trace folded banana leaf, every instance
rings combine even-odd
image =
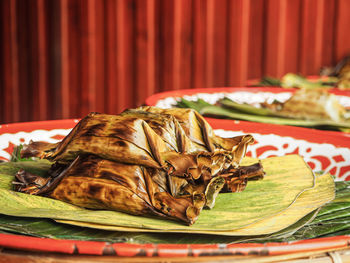
[[[82,119],[64,139],[59,144],[52,144],[40,142],[33,142],[25,146],[21,153],[23,158],[35,156],[61,162],[71,162],[80,154],[93,154],[109,160],[158,168],[162,167],[167,159],[167,152],[190,153],[202,151],[212,152],[218,149],[236,152],[233,162],[237,166],[245,153],[247,145],[253,142],[253,138],[249,135],[238,136],[234,138],[222,138],[215,135],[210,126],[196,111],[187,109],[171,109],[165,110],[154,107],[146,107],[133,110],[128,110],[119,115],[112,115],[92,113]]]
[[[246,103],[243,103],[243,104],[235,102],[228,98],[223,98],[225,99],[220,100],[219,105],[221,105],[225,107],[230,109],[230,108],[246,113],[261,116],[268,116],[283,117],[271,109],[267,108],[259,107],[261,108],[256,107]]]
[[[310,80],[305,77],[298,74],[290,73],[285,74],[281,79],[267,76],[262,78],[260,81],[255,84],[249,86],[255,86],[259,87],[266,86],[280,86],[286,88],[305,88],[309,89],[322,87],[325,88],[330,88],[335,87],[338,81],[338,77],[331,77],[325,78],[321,76],[320,77],[319,79],[314,79]],[[320,74],[323,75],[325,74]]]
[[[52,144],[41,142],[32,142],[21,150],[21,157],[37,157],[49,159],[55,162],[50,169],[46,178],[20,170],[16,175],[15,190],[24,193],[47,196],[85,208],[114,210],[136,215],[154,215],[182,221],[190,225],[194,223],[203,207],[212,208],[215,204],[215,198],[220,191],[231,192],[242,192],[250,179],[261,179],[265,173],[260,163],[245,167],[238,166],[244,156],[248,145],[254,142],[253,136],[247,135],[230,138],[217,137],[207,122],[195,110],[183,109],[164,110],[153,107],[145,107],[137,109],[128,110],[119,115],[111,115],[92,113],[78,123],[69,134],[60,143]]]
[[[327,225],[313,224],[313,220],[318,218],[320,214],[331,213],[338,210],[349,209],[348,203],[337,202],[340,191],[344,190],[350,193],[349,182],[335,182],[336,188],[336,198],[331,202],[322,207],[320,211],[316,210],[304,217],[296,223],[285,229],[271,235],[246,237],[242,237],[213,235],[165,233],[142,233],[109,231],[57,223],[48,219],[17,217],[0,215],[0,229],[6,233],[15,233],[34,236],[64,239],[82,240],[112,242],[145,243],[161,243],[188,244],[203,243],[207,244],[212,243],[226,243],[249,242],[282,242],[327,236],[350,234],[347,224],[338,224],[337,219],[329,220]],[[334,228],[334,224],[346,227],[339,231]],[[321,234],[326,230],[325,226],[328,226],[327,234]],[[347,205],[345,208],[338,204]],[[328,223],[333,221],[333,225]],[[337,203],[336,207],[332,206]]]
[[[270,104],[266,103],[262,104],[266,107],[269,107],[279,115],[284,116],[291,118],[310,120],[327,120],[332,121],[338,123],[346,121],[346,110],[340,103],[334,94],[329,93],[328,91],[322,88],[316,89],[300,89],[295,92],[288,100],[282,103],[274,103]]]
[[[233,109],[250,114],[273,117],[281,118],[285,119],[285,118],[303,122],[310,122],[320,123],[320,125],[332,125],[329,123],[335,123],[340,126],[343,125],[348,126],[350,122],[339,116],[345,114],[343,113],[336,117],[334,117],[334,121],[328,117],[323,115],[325,111],[319,111],[313,114],[315,118],[312,117],[312,111],[316,111],[315,108],[312,110],[313,106],[309,106],[308,112],[304,109],[299,112],[297,101],[291,100],[285,103],[283,110],[273,110],[273,106],[269,107],[264,107],[258,108],[254,106],[247,104],[243,104],[237,103],[227,98],[223,98],[225,99],[220,100],[220,105],[228,109]],[[304,115],[308,115],[310,113],[311,118],[303,118]],[[332,115],[338,115],[336,112]]]
[[[295,119],[284,117],[276,116],[275,113],[273,117],[267,112],[270,110],[260,112],[260,110],[253,106],[246,104],[243,106],[226,98],[227,99],[222,100],[220,104],[225,104],[225,106],[209,105],[198,104],[194,101],[189,102],[182,98],[180,102],[182,102],[177,104],[178,107],[195,107],[198,109],[199,113],[205,116],[212,117],[225,118],[243,120],[257,122],[285,125],[308,127],[316,127],[324,129],[341,130],[350,128],[350,121],[341,122],[337,122],[325,120],[307,120]]]
[[[265,77],[264,77],[255,85],[253,86],[260,86],[258,87],[265,86],[281,86],[281,81],[280,79],[267,76]]]
[[[317,89],[321,87],[326,88],[330,88],[334,87],[337,81],[337,78],[333,78],[325,79],[323,78],[310,80],[303,76],[298,74],[290,73],[286,73],[281,79],[280,87],[281,86],[285,88],[294,88],[313,89]]]
[[[25,170],[29,173],[39,175],[37,176],[45,177],[48,171],[52,164],[52,162],[42,159],[44,160],[29,161],[11,162],[7,163],[5,162],[0,164],[1,169],[0,170],[0,188],[12,189],[14,179],[13,175],[17,173],[20,169],[24,169]]]
[[[292,241],[311,238],[331,236],[342,235],[346,235],[350,234],[349,228],[350,222],[349,212],[350,210],[350,188],[348,188],[350,185],[350,181],[344,181],[340,182],[335,182],[336,188],[336,195],[335,199],[331,202],[323,206],[318,213],[315,219],[296,231],[293,235],[281,238],[266,239],[267,242],[275,242],[273,241],[282,242]]]
[[[14,192],[7,188],[0,189],[0,213],[12,216],[46,218],[92,223],[102,226],[118,226],[120,231],[129,231],[135,229],[139,231],[153,231],[162,232],[203,233],[222,235],[235,235],[233,231],[281,213],[291,206],[305,190],[314,187],[314,175],[301,157],[293,155],[282,157],[277,157],[261,160],[266,172],[266,177],[260,181],[251,181],[242,193],[223,193],[218,195],[215,207],[211,210],[203,210],[196,223],[191,226],[185,226],[174,221],[162,220],[157,218],[136,216],[114,211],[97,211],[84,209],[61,201],[45,197]],[[305,210],[299,214],[299,218],[293,218],[291,224],[305,216]],[[256,160],[244,160],[241,165],[248,165],[257,161]],[[11,164],[11,163],[0,164],[0,168]],[[314,195],[313,202],[320,202]],[[332,190],[332,183],[326,188]],[[282,222],[287,222],[285,217]]]
[[[42,183],[43,187],[37,188],[41,181],[35,180],[32,186],[28,187],[28,175],[22,170],[15,175],[21,179],[16,182],[16,190],[23,192],[41,194],[82,207],[96,209],[116,210],[136,215],[154,215],[178,219],[190,224],[195,221],[204,205],[212,207],[215,202],[215,198],[227,180],[226,186],[229,192],[242,190],[242,183],[251,178],[262,176],[262,166],[258,163],[252,166],[236,168],[232,171],[226,170],[226,177],[212,177],[211,173],[219,171],[225,163],[225,155],[213,154],[205,155],[203,153],[199,156],[184,156],[178,160],[171,160],[178,173],[181,169],[181,165],[186,161],[186,157],[195,157],[196,163],[191,158],[192,177],[186,178],[180,178],[159,169],[113,162],[90,155],[78,158],[70,165],[51,181]],[[21,181],[26,188],[22,189]],[[194,178],[197,174],[201,177]],[[177,161],[182,161],[178,165]],[[210,174],[207,169],[211,170]]]
[[[226,236],[228,232],[232,236],[244,236],[248,237],[255,236],[273,235],[278,232],[281,235],[282,230],[284,235],[289,226],[296,224],[301,219],[300,215],[306,216],[316,210],[323,205],[333,200],[335,195],[335,192],[333,178],[328,174],[316,177],[315,186],[307,189],[300,193],[287,209],[265,217],[257,221],[240,228],[226,231]],[[123,231],[121,228],[109,225],[104,225],[60,220],[58,222],[80,226],[96,228],[107,230]],[[140,232],[144,231],[143,229],[133,228],[128,228],[128,231]],[[291,228],[295,230],[295,225]],[[156,232],[154,231],[146,230],[149,232]],[[266,210],[266,206],[262,208]]]
[[[87,227],[83,227],[58,223],[50,219],[46,219],[8,216],[0,214],[0,232],[9,233],[13,233],[33,236],[60,239],[82,240],[110,242],[118,243],[122,242],[135,243],[146,243],[163,244],[167,243],[176,244],[202,244],[250,242],[260,242],[265,239],[283,235],[291,235],[314,218],[318,210],[316,210],[304,217],[296,223],[284,230],[271,235],[245,237],[237,236],[208,235],[202,234],[168,233],[151,233],[129,232],[110,231]]]

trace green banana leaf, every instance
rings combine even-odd
[[[122,232],[100,230],[74,226],[64,224],[60,224],[48,219],[15,217],[0,215],[0,229],[6,233],[13,233],[60,239],[87,240],[93,241],[116,242],[141,243],[163,243],[182,244],[211,243],[226,243],[249,242],[282,242],[298,240],[323,236],[329,236],[350,234],[350,230],[348,224],[340,223],[336,220],[329,220],[326,225],[314,224],[313,220],[319,210],[314,210],[313,212],[304,217],[296,223],[285,229],[271,235],[247,237],[232,237],[212,235],[165,233],[144,233]],[[350,185],[350,182],[336,182],[337,196],[332,202],[322,207],[316,219],[317,220],[321,214],[329,210],[337,199],[340,190],[346,189],[346,191],[350,192],[346,187]],[[338,204],[344,204],[337,202],[338,209],[344,209]],[[339,228],[344,230],[337,231]],[[337,211],[332,208],[331,211]]]
[[[0,188],[3,189],[12,189],[12,183],[14,179],[14,175],[19,169],[23,169],[31,173],[39,175],[45,177],[46,173],[50,167],[51,167],[52,163],[46,160],[27,160],[29,161],[8,162],[0,163]]]
[[[260,235],[261,236],[269,234],[273,234],[284,229],[300,220],[300,214],[306,215],[310,213],[321,206],[325,203],[331,201],[334,197],[334,187],[333,178],[328,174],[324,174],[316,177],[316,185],[300,193],[297,199],[285,210],[277,214],[275,214],[254,223],[241,228],[229,231],[231,235],[242,236]],[[105,229],[108,230],[121,230],[118,227],[106,225],[98,225],[89,223],[85,223],[73,221],[64,221],[60,220],[59,222],[88,227]],[[139,229],[129,229],[129,231],[143,231]]]
[[[182,108],[190,108],[194,109],[199,112],[202,108],[208,106],[209,106],[213,105],[207,102],[202,99],[199,99],[196,101],[195,102],[184,99],[182,99],[182,100],[178,102],[178,106]]]
[[[245,113],[262,116],[278,116],[276,113],[271,110],[267,108],[258,108],[246,103],[239,103],[235,102],[230,99],[226,98],[223,99],[219,101],[219,105],[221,105],[225,108],[229,109],[233,109],[243,113]],[[211,105],[206,105],[209,106]]]
[[[305,239],[307,235],[310,238],[317,237],[317,227],[309,226],[319,210],[315,210],[304,217],[294,224],[280,231],[269,235],[237,237],[235,236],[231,237],[215,235],[164,233],[144,233],[124,232],[110,231],[60,224],[48,219],[29,218],[0,215],[0,229],[12,233],[16,233],[41,237],[46,237],[60,239],[87,240],[111,242],[146,243],[163,243],[184,244],[207,243],[227,243],[250,242],[259,242],[278,241],[282,242],[290,240],[296,240]],[[325,210],[331,203],[322,208]],[[332,228],[327,232],[330,232],[334,229]],[[300,233],[305,233],[304,237]],[[323,232],[326,230],[323,227]]]
[[[59,239],[81,240],[88,241],[119,242],[135,243],[142,244],[147,243],[162,244],[166,243],[173,244],[208,244],[227,243],[250,242],[254,242],[263,240],[267,238],[275,237],[276,235],[243,237],[215,235],[195,234],[173,233],[150,233],[128,232],[109,231],[105,230],[61,224],[49,219],[7,216],[0,214],[0,232],[7,233],[12,233],[40,237]],[[292,234],[293,233],[314,218],[317,213],[317,209],[301,219],[296,223],[284,230],[277,232],[276,236]]]
[[[350,212],[350,181],[338,181],[340,182],[335,182],[336,190],[336,198],[330,203],[323,207],[320,211],[318,215],[318,218],[323,218],[323,220],[331,219],[335,219],[344,216],[342,215],[347,216]]]
[[[284,237],[283,239],[273,239],[275,238],[265,240],[265,242],[279,241],[280,242],[294,241],[298,240],[314,238],[319,237],[332,236],[350,234],[349,226],[350,228],[350,217],[343,220],[331,220],[316,224],[309,224],[297,231],[292,235],[288,237]]]
[[[119,227],[118,230],[131,231],[135,229],[139,231],[162,231],[167,232],[172,231],[194,233],[202,233],[226,235],[238,235],[233,231],[254,224],[258,224],[262,220],[281,213],[296,203],[298,197],[305,191],[304,197],[308,195],[306,189],[313,189],[315,179],[313,174],[302,158],[296,155],[291,155],[283,157],[277,157],[261,160],[267,174],[264,180],[249,182],[247,189],[241,193],[220,194],[217,200],[215,208],[209,211],[204,209],[195,225],[188,227],[176,222],[162,219],[134,216],[112,211],[94,211],[81,208],[56,200],[39,196],[33,196],[12,191],[5,187],[0,190],[0,213],[13,216],[52,218],[52,219],[77,221],[94,224]],[[331,197],[331,191],[323,198],[319,198],[308,206],[315,209],[322,205],[318,201],[328,202]],[[288,225],[293,224],[311,211],[304,211],[290,221]],[[245,235],[251,235],[244,228],[241,232]],[[12,165],[9,163],[0,165],[0,171],[3,166]],[[255,162],[252,160],[246,160],[245,164]],[[288,217],[280,219],[285,223]],[[271,233],[271,229],[266,232],[261,234]],[[285,227],[278,229],[272,231],[279,231]]]
[[[44,237],[58,239],[83,240],[86,241],[98,241],[111,242],[146,243],[170,243],[175,244],[204,243],[229,243],[236,242],[239,238],[235,237],[215,235],[190,234],[176,233],[143,233],[110,231],[69,225],[65,224],[61,224],[49,219],[7,216],[5,215],[0,215],[0,229],[4,231],[4,233],[12,233],[21,234],[39,237]]]
[[[281,86],[281,82],[280,79],[267,76],[265,78],[264,76],[256,86]]]
[[[38,158],[33,157],[29,158],[22,158],[21,155],[21,150],[23,149],[23,145],[21,144],[19,145],[14,147],[13,151],[11,155],[10,162],[15,162],[30,161],[38,159]]]
[[[336,189],[337,193],[336,199],[335,200],[339,199],[338,198],[339,193],[341,192],[338,192],[345,189],[347,191],[348,191],[350,190],[346,188],[349,188],[350,186],[350,181],[336,181],[335,184]]]
[[[145,243],[226,243],[249,242],[286,241],[317,237],[317,233],[330,233],[325,235],[331,235],[333,230],[345,229],[341,227],[342,223],[337,225],[340,227],[336,228],[329,224],[326,225],[332,228],[326,232],[324,228],[317,230],[317,224],[310,223],[317,213],[316,209],[294,224],[278,232],[268,235],[255,236],[235,237],[231,237],[215,235],[165,233],[143,233],[123,232],[107,231],[60,224],[48,219],[19,217],[15,217],[0,215],[0,230],[6,231],[43,237],[83,240],[88,240],[114,242]],[[350,184],[349,182],[336,182],[337,198],[342,190],[349,191],[346,187]],[[333,203],[333,202],[324,206],[321,210],[327,210]],[[335,232],[335,234],[347,234],[346,230]],[[304,237],[299,233],[305,233]],[[344,196],[344,192],[339,195]]]
[[[5,233],[15,233],[41,237],[45,237],[59,239],[86,240],[93,241],[116,242],[141,243],[163,243],[182,244],[211,243],[226,243],[249,242],[273,242],[271,241],[283,242],[311,238],[315,238],[321,236],[329,236],[350,234],[350,230],[346,229],[334,232],[337,228],[330,224],[327,224],[328,230],[325,227],[319,228],[317,224],[312,224],[312,221],[319,210],[315,210],[291,226],[279,232],[265,236],[243,237],[232,237],[213,235],[165,233],[143,233],[123,232],[109,231],[73,226],[64,224],[60,224],[48,219],[29,218],[0,215],[0,229]],[[350,182],[336,182],[337,196],[339,191],[347,187]],[[333,201],[321,208],[321,211],[326,211],[332,206]],[[337,224],[336,219],[333,223]],[[343,226],[348,228],[348,225]]]
[[[338,79],[337,77],[328,77],[328,79],[325,79],[321,77],[318,79],[313,79],[312,81],[303,76],[297,74],[291,73],[286,73],[281,79],[268,76],[263,77],[257,84],[253,85],[254,86],[279,86],[287,88],[295,87],[298,88],[317,88],[322,87],[327,88],[331,88],[335,86]]]
[[[271,238],[267,238],[262,241],[266,242],[284,242],[293,241],[312,238],[332,236],[342,235],[346,235],[350,234],[350,230],[349,226],[350,222],[350,217],[346,216],[350,210],[350,198],[344,199],[345,194],[350,194],[350,181],[339,181],[335,182],[336,190],[336,195],[335,199],[331,202],[323,206],[319,211],[317,215],[314,220],[312,220],[293,234],[288,236],[280,237],[272,236]],[[341,216],[341,211],[346,217]]]
[[[338,130],[340,129],[344,131],[350,128],[350,121],[341,122],[337,122],[325,120],[320,121],[295,119],[288,118],[284,117],[276,116],[276,114],[269,113],[269,110],[261,109],[248,105],[249,104],[239,105],[238,103],[232,102],[228,103],[228,99],[223,100],[226,106],[211,105],[207,105],[202,103],[198,103],[193,101],[190,102],[182,98],[177,105],[179,107],[187,107],[194,108],[201,114],[205,116],[214,117],[243,120],[255,122],[267,123],[283,125],[299,126],[308,127],[318,127],[328,129],[334,129]]]

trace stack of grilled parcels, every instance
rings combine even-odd
[[[32,174],[22,169],[16,175],[15,189],[20,192],[51,197],[85,208],[94,209],[114,210],[136,215],[157,216],[179,220],[190,226],[195,222],[203,208],[213,208],[218,192],[240,192],[244,190],[248,180],[263,179],[264,172],[260,162],[240,167],[240,162],[245,155],[248,145],[254,142],[252,135],[244,135],[231,138],[223,138],[215,135],[212,129],[205,119],[195,111],[190,109],[161,109],[154,107],[140,107],[142,108],[128,110],[119,115],[111,115],[92,113],[82,119],[62,141],[55,144],[43,142],[32,142],[24,147],[21,153],[23,157],[40,157],[53,162],[46,178]]]
[[[321,207],[335,198],[335,187],[333,177],[328,174],[316,175],[300,155],[290,155],[260,159],[244,157],[248,146],[255,141],[251,135],[223,138],[215,135],[207,122],[196,111],[188,109],[159,109],[152,106],[128,110],[117,116],[93,113],[81,120],[61,142],[54,144],[43,142],[31,142],[21,150],[22,157],[41,157],[0,164],[0,229],[13,229],[13,221],[17,225],[16,230],[22,233],[18,225],[24,223],[24,232],[35,222],[41,222],[39,232],[34,231],[36,235],[63,238],[67,230],[71,234],[69,238],[76,238],[69,225],[92,228],[96,231],[87,236],[89,240],[100,233],[95,229],[112,230],[116,240],[124,240],[156,242],[180,242],[178,232],[185,242],[237,242],[289,236],[313,220]],[[52,219],[48,236],[43,228],[47,218]],[[233,120],[231,130],[236,129]],[[1,220],[12,223],[1,224]]]

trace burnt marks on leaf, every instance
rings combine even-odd
[[[128,137],[130,133],[130,127],[120,125],[119,124],[117,128],[113,128],[111,131],[111,136],[116,137]]]
[[[113,143],[114,146],[122,148],[127,146],[127,143],[125,141],[121,140],[118,140]]]
[[[110,179],[120,184],[125,186],[129,186],[128,182],[129,181],[124,178],[124,177],[116,175],[117,174],[111,174],[107,175],[108,177],[104,177]],[[105,174],[103,175],[105,176]]]
[[[89,194],[93,196],[97,195],[103,188],[103,186],[98,184],[90,184],[88,187],[87,191],[88,193]]]
[[[108,123],[102,122],[103,123],[98,123],[88,127],[84,128],[80,134],[81,137],[99,136],[101,136],[103,133],[107,124]]]
[[[218,144],[212,146],[216,149],[227,149],[226,145],[237,145],[223,139],[211,138],[210,126],[203,136],[201,126],[206,127],[204,120],[196,119],[194,113],[190,111],[174,110],[167,111],[154,108],[144,108],[148,110],[154,109],[155,113],[140,111],[129,111],[117,116],[100,114],[91,114],[79,123],[67,137],[57,147],[54,154],[43,156],[56,161],[59,165],[54,168],[50,177],[55,178],[65,171],[68,164],[69,166],[64,177],[50,195],[55,198],[83,207],[91,209],[104,209],[120,211],[132,214],[160,216],[169,219],[175,219],[189,225],[194,223],[205,202],[204,192],[214,170],[216,174],[230,172],[231,159],[237,160],[234,150],[228,152],[230,158],[221,158],[221,150],[217,153],[210,153],[210,142],[214,141]],[[105,249],[107,254],[113,254],[112,250]],[[71,160],[78,160],[70,167]],[[207,152],[200,156],[197,152]],[[201,198],[197,197],[196,193],[200,193]],[[237,176],[241,179],[242,173]]]
[[[139,160],[149,160],[149,157],[142,155],[138,157],[141,159]]]
[[[60,188],[61,189],[59,189],[54,192],[54,196],[57,198],[63,199],[65,196],[65,191],[64,190]],[[66,199],[65,201],[67,201]]]
[[[161,136],[165,133],[165,129],[168,125],[168,123],[164,121],[158,120],[146,120],[146,123],[153,129],[155,133]]]

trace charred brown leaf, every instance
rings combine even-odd
[[[241,167],[240,162],[245,155],[248,145],[254,142],[253,136],[247,135],[230,138],[222,138],[215,135],[212,129],[202,116],[193,110],[185,109],[167,110],[150,107],[145,107],[126,111],[119,115],[111,115],[92,113],[80,121],[60,143],[54,144],[32,142],[24,148],[22,155],[40,157],[54,161],[47,178],[42,178],[24,171],[18,172],[14,184],[17,191],[33,194],[44,195],[86,208],[115,210],[137,215],[159,216],[179,220],[190,225],[194,223],[204,207],[213,208],[216,197],[220,191],[233,192],[242,191],[249,179],[261,179],[264,174],[261,164]]]

